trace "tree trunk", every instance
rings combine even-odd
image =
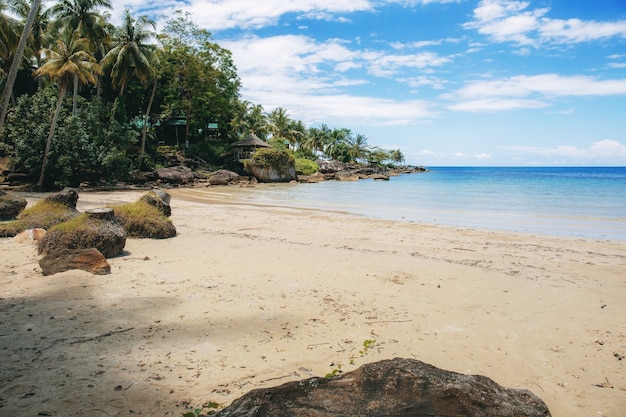
[[[23,55],[24,50],[32,29],[33,23],[41,4],[41,0],[33,0],[30,11],[23,29],[9,72],[6,82],[0,106],[0,138],[1,138],[4,125],[5,119],[17,74]]]
[[[53,136],[60,111],[62,106],[63,100],[65,93],[65,87],[61,86],[60,88],[58,100],[54,115],[51,124],[50,129],[45,148],[43,158],[42,166],[40,176],[37,185],[38,187],[42,187],[44,182],[45,170],[47,162]]]
[[[142,131],[141,146],[139,158],[138,163],[138,169],[141,170],[141,168],[145,151],[145,146],[147,131],[147,126],[151,109],[153,102],[155,96],[158,78],[155,76],[150,98],[146,111]]]
[[[73,98],[72,115],[75,115],[77,110],[77,103],[78,87],[79,85],[78,74],[74,75],[73,86]]]

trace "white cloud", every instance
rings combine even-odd
[[[614,140],[605,139],[600,141],[594,142],[586,149],[582,149],[578,147],[565,145],[550,148],[519,146],[514,146],[506,147],[506,149],[512,150],[520,154],[528,154],[540,156],[549,159],[556,159],[561,161],[580,164],[591,163],[595,161],[604,161],[604,163],[613,163],[621,165],[626,163],[626,145]]]
[[[613,37],[619,37],[626,38],[626,20],[619,20],[602,22],[592,21],[585,21],[573,18],[565,20],[546,17],[550,10],[546,8],[540,8],[529,10],[530,2],[502,0],[482,0],[474,11],[474,19],[463,26],[468,29],[474,29],[497,42],[513,42],[522,45],[531,45],[536,46],[542,42],[555,43],[576,43],[603,39]]]
[[[436,114],[430,103],[420,100],[397,100],[351,95],[347,87],[371,83],[364,72],[372,73],[379,77],[387,77],[407,68],[422,68],[432,65],[438,65],[445,59],[429,53],[408,55],[386,54],[381,51],[365,51],[350,49],[348,43],[338,40],[319,42],[310,37],[298,35],[287,35],[263,38],[252,37],[231,41],[224,41],[219,44],[231,51],[242,82],[242,98],[264,106],[267,110],[279,106],[286,108],[296,118],[310,124],[324,121],[330,123],[335,119],[344,125],[349,122],[356,122],[367,125],[388,125],[411,124],[422,118],[433,118]]]
[[[584,76],[561,76],[557,74],[543,74],[529,77],[525,75],[495,80],[480,80],[471,82],[462,88],[451,94],[442,95],[442,98],[457,101],[448,107],[453,110],[470,111],[489,111],[508,110],[520,108],[537,108],[549,106],[547,99],[566,96],[599,96],[622,95],[626,94],[626,79],[600,80],[594,77]]]

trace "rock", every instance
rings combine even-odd
[[[336,173],[342,171],[348,170],[348,165],[342,162],[335,160],[328,161],[319,159],[316,162],[319,167],[319,172],[323,174],[332,173]]]
[[[166,168],[158,169],[154,171],[156,178],[169,183],[176,184],[185,184],[189,182],[192,182],[194,178],[194,174],[190,168],[183,165]]]
[[[11,172],[6,175],[5,180],[8,183],[12,185],[26,184],[32,181],[32,179],[29,175],[25,173],[21,173]]]
[[[295,171],[295,166],[285,166],[278,169],[271,167],[260,167],[251,162],[245,166],[250,174],[257,178],[258,181],[267,183],[278,182],[289,182],[298,178]]]
[[[46,230],[39,228],[34,228],[32,229],[28,229],[22,232],[13,237],[13,242],[20,244],[33,243],[39,243],[46,233]]]
[[[208,180],[210,185],[227,185],[233,183],[239,182],[240,175],[234,172],[226,170],[218,170],[210,176]]]
[[[111,274],[111,270],[110,266],[101,252],[94,248],[86,249],[68,249],[44,256],[39,262],[43,275],[47,276],[74,269],[78,269],[87,271],[97,275]]]
[[[143,195],[140,200],[145,202],[150,205],[155,207],[162,213],[167,217],[171,217],[171,209],[170,205],[171,197],[167,192],[157,189],[148,192]]]
[[[5,192],[0,190],[0,221],[4,221],[11,220],[15,219],[18,214],[25,208],[27,204],[27,200],[21,197],[15,196],[14,194]]]
[[[274,388],[252,390],[213,416],[218,417],[261,417],[265,416],[280,417],[383,416],[405,417],[424,416],[484,417],[502,416],[521,417],[549,417],[550,413],[544,402],[529,391],[504,388],[485,376],[465,375],[443,370],[417,360],[395,358],[365,365],[354,371],[332,378],[312,378],[301,381],[289,382]]]
[[[39,243],[38,250],[40,254],[51,255],[64,252],[69,249],[82,249],[95,248],[99,250],[104,257],[109,258],[119,255],[123,250],[126,240],[126,233],[123,227],[116,221],[113,209],[107,208],[89,210],[85,212],[87,216],[82,223],[74,225],[72,228],[62,228],[54,230],[48,232]]]
[[[335,179],[339,181],[357,181],[361,178],[359,176],[349,171],[340,171],[335,174]]]
[[[74,188],[67,187],[58,193],[49,196],[44,199],[47,201],[55,202],[65,206],[71,209],[76,209],[77,201],[79,197],[79,193],[78,189]]]
[[[376,180],[383,180],[387,181],[390,179],[389,175],[382,174],[378,173],[374,173],[369,175],[369,178]]]

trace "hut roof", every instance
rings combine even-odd
[[[272,146],[262,140],[252,133],[243,139],[239,141],[232,143],[232,146],[239,147],[270,147]]]

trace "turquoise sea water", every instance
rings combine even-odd
[[[556,168],[466,167],[431,167],[427,173],[402,175],[387,181],[362,180],[357,182],[328,181],[316,184],[282,184],[259,187],[238,195],[247,202],[344,211],[377,218],[496,229],[581,237],[626,240],[626,167],[609,168],[591,167]]]

